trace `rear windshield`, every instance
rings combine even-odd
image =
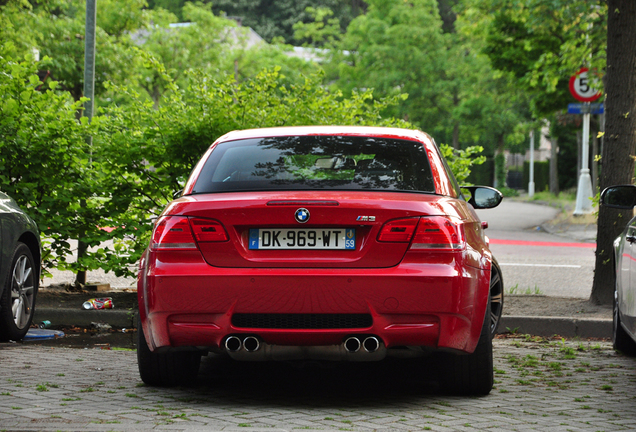
[[[204,166],[194,186],[193,193],[232,191],[295,190],[368,190],[436,192],[428,159],[423,144],[413,141],[366,137],[336,136],[290,136],[240,140],[221,143],[213,151]]]

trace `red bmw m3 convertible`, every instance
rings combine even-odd
[[[489,250],[487,237],[474,209],[497,207],[503,197],[495,188],[469,186],[461,191],[433,139],[424,132],[393,128],[366,127],[314,126],[233,131],[215,141],[194,169],[180,197],[169,204],[156,223],[149,246],[141,259],[138,280],[139,318],[138,360],[141,379],[151,385],[174,385],[195,379],[202,354],[223,353],[238,361],[288,360],[379,361],[388,356],[439,356],[442,386],[455,393],[488,394],[493,384],[492,340],[503,306],[503,284],[500,271]]]

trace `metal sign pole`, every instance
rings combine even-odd
[[[534,173],[534,132],[532,129],[530,132],[530,156],[529,173],[528,196],[533,197],[535,192]]]
[[[576,206],[573,214],[576,216],[585,214],[589,214],[593,211],[591,198],[593,197],[592,192],[592,185],[589,167],[589,138],[590,116],[590,102],[585,102],[585,111],[583,115],[582,155],[581,168],[577,191],[576,202]]]

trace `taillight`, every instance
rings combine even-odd
[[[162,249],[196,249],[195,241],[187,217],[177,216],[164,216],[159,219],[153,232],[151,244],[151,249],[157,250]]]
[[[412,250],[462,250],[465,244],[463,225],[461,222],[454,222],[449,218],[441,216],[406,218],[393,220],[384,224],[378,236],[378,242],[396,242],[407,243],[412,241],[410,248]]]
[[[463,224],[454,222],[448,218],[441,216],[434,216],[430,217],[421,217],[420,222],[415,233],[410,249],[421,250],[427,249],[440,250],[462,250],[465,244]]]
[[[199,218],[191,218],[190,221],[191,227],[197,242],[221,242],[229,240],[227,234],[222,224],[214,220]]]
[[[178,249],[197,249],[197,242],[222,242],[228,240],[228,236],[223,226],[220,222],[214,220],[201,218],[190,218],[183,216],[165,216],[160,218],[155,227],[152,238],[151,249],[169,249],[173,250]]]
[[[417,225],[418,225],[419,218],[408,218],[392,220],[384,224],[378,236],[378,241],[383,242],[409,242]]]

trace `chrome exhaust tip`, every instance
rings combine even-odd
[[[380,346],[380,344],[379,340],[375,337],[371,336],[366,338],[363,343],[363,346],[366,352],[372,353],[378,350]]]
[[[243,341],[243,347],[244,347],[246,351],[251,352],[257,351],[260,347],[260,343],[258,339],[257,338],[252,336],[247,336]]]
[[[231,336],[227,338],[225,342],[225,346],[226,350],[232,352],[236,352],[240,350],[243,345],[242,340],[235,336]]]
[[[361,344],[360,340],[356,337],[350,337],[344,341],[344,346],[347,352],[353,353],[358,352],[361,346]]]

